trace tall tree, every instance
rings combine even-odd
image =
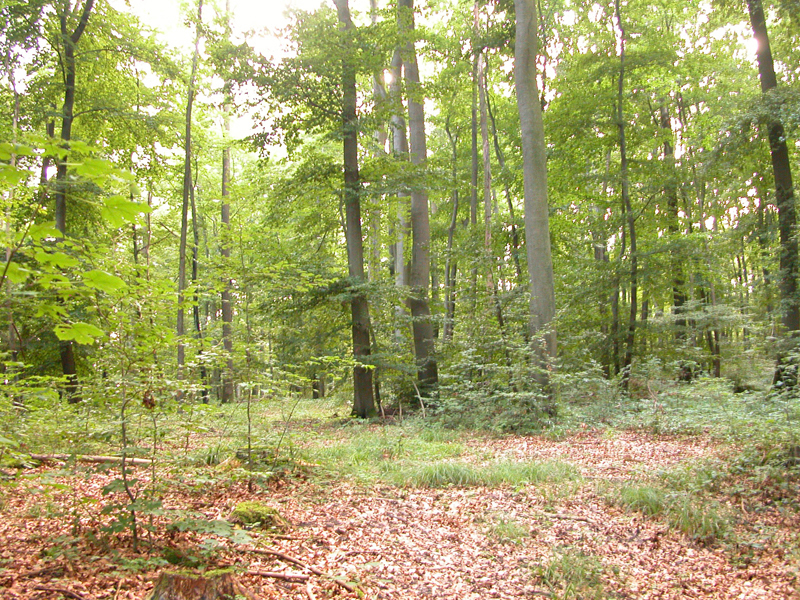
[[[781,311],[781,321],[785,332],[794,337],[800,328],[800,301],[798,297],[798,276],[800,272],[796,234],[797,218],[789,154],[783,124],[779,118],[773,116],[767,125],[773,173],[775,182],[775,198],[778,212],[780,243],[780,265],[779,284],[782,302]],[[757,51],[758,68],[762,93],[766,98],[770,98],[778,86],[762,0],[746,0],[753,34],[758,44]],[[779,362],[775,375],[775,383],[784,379],[784,370]]]
[[[636,229],[635,227],[636,219],[632,209],[630,197],[626,132],[625,127],[624,98],[626,46],[627,40],[622,18],[619,0],[615,0],[615,13],[619,37],[619,66],[616,108],[616,117],[620,155],[620,176],[622,204],[627,223],[630,248],[630,309],[626,340],[626,347],[622,367],[623,377],[622,382],[623,388],[627,390],[634,348],[637,312],[638,278],[638,263]]]
[[[231,148],[230,139],[231,125],[230,121],[231,101],[231,82],[226,80],[224,92],[223,118],[224,142],[222,157],[222,175],[221,188],[222,202],[221,207],[222,243],[220,251],[224,263],[228,262],[231,256],[230,195],[231,169]],[[230,276],[225,276],[221,293],[222,331],[223,348],[226,354],[223,374],[220,400],[224,404],[234,399],[233,367],[233,341],[232,337],[233,309],[231,294],[232,283]],[[225,29],[226,37],[230,38],[230,0],[226,0]],[[227,272],[227,264],[222,266]]]
[[[60,138],[63,149],[68,150],[72,136],[76,89],[76,48],[87,26],[95,0],[86,0],[81,10],[77,10],[79,6],[71,7],[69,0],[62,0],[59,4],[58,10],[64,83],[64,97],[61,114],[61,127]],[[62,236],[66,236],[67,214],[68,161],[60,156],[56,161],[57,169],[55,191],[55,216],[56,226]],[[61,341],[60,348],[62,371],[67,380],[66,392],[70,402],[79,402],[77,369],[73,341]],[[70,31],[70,20],[76,14],[80,15],[74,29]]]
[[[198,0],[197,7],[197,21],[195,25],[195,42],[187,93],[187,99],[185,115],[184,148],[184,170],[182,196],[178,281],[178,302],[176,332],[178,338],[177,357],[178,378],[182,377],[182,370],[185,363],[185,346],[183,338],[185,334],[185,318],[186,256],[190,202],[193,188],[192,165],[192,113],[196,90],[196,81],[199,59],[199,46],[200,48],[203,0]]]
[[[434,332],[428,300],[430,276],[430,232],[427,178],[423,177],[422,182],[417,178],[411,190],[411,212],[412,252],[409,282],[411,290],[407,301],[411,314],[416,362],[421,389],[438,384],[438,370],[434,346]],[[425,116],[415,43],[410,39],[402,50],[404,71],[408,96],[410,161],[419,170],[426,168],[427,156],[427,143],[425,129]],[[412,37],[414,30],[414,0],[398,0],[398,18],[401,34]]]
[[[353,350],[356,363],[354,370],[354,398],[353,413],[360,418],[372,416],[375,412],[371,369],[367,365],[371,353],[370,338],[371,325],[368,301],[361,286],[365,282],[360,196],[361,189],[358,161],[358,131],[356,73],[352,35],[354,31],[348,0],[334,0],[340,25],[343,55],[342,60],[342,128],[344,163],[344,192],[348,270],[353,287],[351,303]]]
[[[556,334],[553,321],[555,317],[555,292],[550,239],[547,185],[547,168],[543,118],[536,75],[537,37],[537,8],[535,0],[515,0],[516,20],[515,65],[515,85],[520,122],[523,160],[524,210],[527,254],[530,284],[530,327],[536,354],[541,364],[537,378],[544,387],[549,387],[549,374],[546,368],[546,362],[556,356]]]

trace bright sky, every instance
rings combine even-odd
[[[118,8],[131,12],[139,17],[143,23],[161,32],[163,41],[170,45],[187,49],[191,48],[194,35],[183,24],[185,13],[196,10],[196,0],[129,0],[130,7],[121,6],[126,0],[111,0]],[[328,0],[229,0],[233,19],[234,32],[257,31],[268,30],[274,33],[288,23],[284,13],[290,9],[313,10]],[[279,42],[266,36],[257,35],[249,40],[260,51],[266,53],[276,52],[280,46]],[[204,15],[208,15],[212,11],[208,7],[215,4],[224,9],[225,0],[217,0],[213,4],[207,0],[204,4]]]

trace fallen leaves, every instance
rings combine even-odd
[[[163,496],[164,507],[191,509],[212,520],[228,514],[236,503],[254,499],[274,505],[292,525],[287,535],[251,532],[258,545],[250,549],[225,544],[205,558],[213,566],[232,566],[240,572],[243,585],[262,599],[352,597],[379,599],[459,599],[558,597],[569,576],[579,585],[600,586],[602,597],[657,599],[707,598],[716,600],[797,598],[797,544],[800,521],[797,514],[770,507],[738,512],[738,527],[744,531],[769,531],[768,542],[747,549],[747,561],[729,547],[701,547],[661,522],[608,505],[597,492],[597,482],[609,479],[629,480],[651,470],[720,455],[724,451],[703,438],[666,438],[627,431],[608,438],[594,431],[557,441],[528,436],[471,441],[475,461],[557,459],[575,464],[588,481],[559,489],[549,485],[489,488],[480,487],[436,489],[400,488],[382,485],[369,489],[349,482],[283,481],[280,487],[248,493],[246,482],[172,487]],[[201,540],[192,532],[169,532],[158,520],[142,545],[153,544],[149,554],[133,555],[127,534],[103,535],[99,529],[111,517],[99,515],[101,505],[110,501],[99,492],[116,475],[83,467],[48,477],[52,485],[43,484],[44,466],[0,487],[0,588],[7,600],[145,600],[162,565],[158,549],[170,545],[191,547]],[[523,531],[513,543],[493,533],[501,521]]]

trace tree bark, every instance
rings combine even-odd
[[[342,123],[344,166],[344,196],[346,212],[346,234],[349,275],[353,285],[358,286],[364,283],[364,268],[360,197],[360,181],[358,165],[358,139],[356,75],[351,37],[354,27],[351,19],[348,0],[334,0],[342,34],[343,49],[342,76],[343,101],[342,110]],[[354,368],[354,398],[353,413],[361,419],[375,415],[375,409],[371,369],[366,366],[371,353],[370,340],[370,318],[368,302],[363,290],[354,289],[352,293],[351,306],[353,348],[356,364]]]
[[[664,141],[663,148],[663,156],[667,173],[664,186],[664,190],[669,218],[668,229],[671,239],[672,248],[670,252],[670,260],[673,273],[672,282],[673,314],[675,318],[675,340],[685,340],[687,336],[686,319],[681,316],[686,301],[685,284],[683,273],[682,256],[675,246],[680,229],[678,209],[677,178],[676,180],[674,149],[671,141],[672,135],[672,128],[668,108],[663,102],[659,109],[659,122],[661,129],[670,134],[670,139]]]
[[[800,303],[798,299],[797,281],[799,269],[798,260],[798,245],[795,233],[797,222],[793,185],[789,154],[782,122],[775,117],[768,125],[768,135],[770,146],[770,153],[775,181],[781,251],[780,256],[780,273],[778,277],[781,299],[781,320],[783,328],[791,337],[784,351],[790,350],[796,342],[795,338],[800,327]],[[761,0],[747,0],[748,11],[754,36],[758,43],[757,58],[762,94],[767,97],[777,86],[777,81],[764,12]],[[775,375],[775,383],[782,382],[796,384],[795,376],[784,378],[783,360],[780,356]]]
[[[616,19],[619,32],[620,64],[618,80],[617,113],[618,142],[620,151],[621,187],[622,202],[626,217],[630,242],[630,308],[626,340],[625,352],[622,367],[622,388],[627,391],[634,349],[637,314],[638,274],[638,260],[636,242],[635,217],[632,210],[629,188],[629,180],[624,115],[624,95],[626,36],[622,20],[619,0],[615,0]]]
[[[63,2],[59,12],[59,19],[63,58],[62,62],[64,79],[64,99],[61,116],[61,131],[60,136],[61,144],[64,149],[69,149],[74,119],[74,109],[76,90],[76,71],[75,50],[85,30],[94,4],[94,0],[85,0],[78,23],[71,33],[68,29],[68,21],[71,15],[70,2]],[[67,177],[68,165],[66,159],[56,158],[55,217],[56,226],[62,237],[66,237],[67,209]],[[60,346],[60,355],[63,375],[66,379],[65,392],[70,403],[77,403],[81,399],[78,393],[79,383],[73,341],[61,341]]]
[[[450,130],[448,117],[445,128],[451,146],[452,158],[452,191],[451,195],[453,203],[450,222],[448,228],[447,247],[445,267],[445,314],[443,338],[445,342],[451,341],[453,337],[455,320],[457,266],[453,251],[454,240],[456,228],[459,204],[457,147],[458,141],[458,135],[454,136]]]
[[[183,379],[183,367],[185,363],[185,344],[183,338],[185,334],[185,319],[186,259],[186,254],[188,235],[188,224],[190,204],[190,197],[193,184],[191,160],[192,156],[192,112],[195,93],[196,77],[199,59],[199,48],[201,36],[201,29],[203,0],[198,0],[197,7],[197,19],[194,51],[188,88],[186,109],[185,113],[184,166],[179,254],[178,291],[178,304],[176,326],[176,335],[178,339],[177,354],[177,379]],[[180,390],[178,396],[183,396]]]
[[[221,208],[222,242],[220,250],[223,266],[223,271],[227,272],[231,254],[230,196],[231,169],[230,124],[230,82],[226,82],[226,96],[223,108],[224,145],[222,157]],[[233,309],[231,293],[232,285],[231,277],[223,276],[223,288],[221,292],[222,336],[223,347],[225,354],[225,368],[223,372],[220,399],[221,403],[228,403],[234,399],[235,392],[233,376],[234,369],[233,360]],[[230,28],[230,0],[226,0],[226,33]]]
[[[390,122],[390,126],[392,134],[392,152],[395,158],[405,160],[408,154],[408,141],[406,123],[404,115],[405,110],[402,95],[403,60],[399,48],[395,48],[393,55],[391,65],[392,78],[390,86],[390,92],[394,106]],[[409,193],[402,188],[397,194],[398,201],[396,235],[393,254],[394,260],[395,283],[398,288],[404,288],[408,283],[408,268],[405,261],[405,243],[408,236],[408,219]],[[403,339],[402,330],[399,325],[403,320],[405,313],[402,305],[397,305],[395,311],[395,316],[397,324],[395,331],[395,342],[401,344]]]
[[[407,302],[411,313],[418,382],[422,393],[438,383],[438,369],[435,355],[433,327],[428,299],[430,276],[430,231],[427,183],[420,184],[415,182],[411,190],[411,209],[412,255],[409,282],[411,290]],[[415,47],[413,42],[408,42],[403,53],[403,67],[408,95],[410,161],[419,172],[427,165],[427,144],[425,130],[425,119],[421,85]],[[413,0],[398,0],[398,22],[401,33],[410,33],[414,31],[414,9]]]
[[[530,325],[532,342],[541,367],[537,379],[547,390],[549,386],[548,362],[556,356],[556,333],[554,327],[555,305],[554,279],[550,244],[546,152],[543,122],[536,77],[537,33],[536,5],[533,0],[515,0],[516,15],[515,82],[522,140],[526,243],[530,284]]]

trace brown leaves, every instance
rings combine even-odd
[[[609,505],[598,491],[599,480],[636,478],[649,471],[718,455],[725,451],[702,439],[667,438],[629,432],[606,435],[587,431],[561,442],[525,436],[471,441],[475,461],[557,459],[574,463],[588,480],[582,484],[488,488],[402,489],[384,485],[368,488],[342,481],[322,484],[288,479],[268,492],[248,493],[246,483],[211,485],[199,490],[174,486],[163,496],[164,507],[198,510],[209,519],[224,518],[239,501],[259,500],[276,506],[293,526],[286,536],[253,531],[259,553],[228,545],[209,558],[209,566],[233,566],[240,572],[243,585],[261,599],[296,598],[443,599],[558,597],[568,588],[585,590],[584,596],[654,599],[796,598],[799,515],[765,506],[737,512],[738,531],[770,531],[768,541],[741,548],[701,547],[662,521]],[[55,479],[59,486],[49,488],[34,476],[1,487],[0,550],[0,586],[4,600],[79,600],[145,600],[160,569],[154,561],[165,546],[196,547],[203,535],[168,530],[165,520],[155,520],[151,549],[141,556],[132,554],[127,532],[104,536],[99,529],[111,517],[100,515],[100,507],[114,500],[99,493],[115,474],[85,471]],[[145,482],[148,474],[140,470],[137,476]],[[25,474],[42,474],[44,467]],[[144,571],[129,570],[138,563]]]

